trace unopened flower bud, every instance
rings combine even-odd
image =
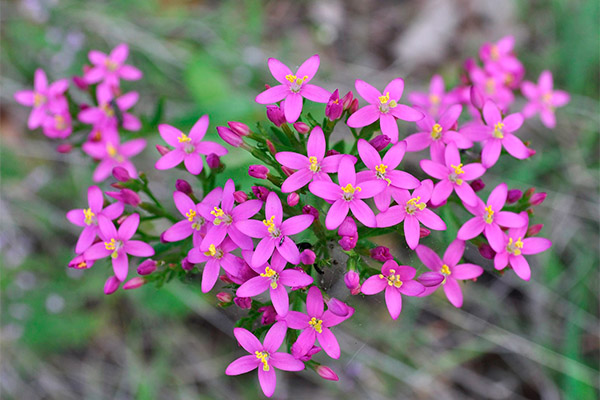
[[[539,205],[543,203],[547,196],[547,193],[543,192],[539,192],[531,195],[531,197],[529,200],[530,205],[535,206]]]
[[[245,192],[241,191],[235,191],[233,195],[235,201],[239,204],[243,203],[248,200],[248,196]]]
[[[476,109],[481,110],[485,101],[485,97],[481,89],[475,86],[471,86],[470,91],[470,97],[471,103]]]
[[[420,226],[419,229],[419,235],[420,239],[424,238],[430,235],[431,231],[427,228]]]
[[[218,292],[216,296],[217,300],[221,302],[222,303],[230,303],[233,299],[233,297],[231,293],[223,292]]]
[[[261,319],[261,323],[264,325],[269,325],[275,322],[276,320],[277,314],[273,306],[265,306],[259,308],[258,311],[262,313]]]
[[[523,195],[522,191],[518,189],[512,189],[508,191],[507,196],[506,203],[511,204],[515,203],[520,200]]]
[[[242,145],[243,141],[242,137],[234,132],[234,131],[226,127],[218,126],[217,129],[218,134],[221,139],[230,145],[234,147],[239,147]]]
[[[349,216],[347,216],[340,225],[338,229],[338,235],[341,236],[353,236],[357,234],[357,227],[355,222],[353,218]]]
[[[372,259],[382,262],[385,262],[389,260],[393,260],[393,257],[390,253],[390,249],[384,246],[378,246],[370,250],[370,255]]]
[[[291,192],[287,197],[287,203],[290,207],[294,207],[295,206],[299,203],[300,197],[296,192]]]
[[[440,285],[443,281],[445,277],[441,274],[437,272],[429,271],[430,272],[425,272],[420,275],[417,279],[417,281],[426,287],[432,287]]]
[[[181,262],[181,266],[183,270],[188,271],[192,270],[193,269],[195,265],[188,261],[187,257],[185,257]]]
[[[140,275],[148,275],[154,272],[157,268],[157,262],[151,259],[148,259],[144,261],[137,267],[137,273]]]
[[[193,190],[189,182],[185,180],[181,179],[177,179],[177,180],[175,184],[175,188],[176,190],[185,194],[189,196],[193,194]]]
[[[78,76],[74,76],[73,75],[72,80],[76,87],[83,91],[87,90],[89,86],[87,82],[86,82],[84,78]]]
[[[331,149],[326,152],[326,156],[327,156],[337,155],[342,154],[336,150],[332,149]]]
[[[130,189],[125,188],[117,192],[106,192],[107,195],[125,204],[131,205],[136,208],[141,203],[141,199],[139,195],[134,191]]]
[[[485,183],[480,179],[476,179],[470,183],[470,185],[474,192],[476,192],[480,191],[485,188]]]
[[[144,278],[140,277],[134,277],[124,284],[123,287],[124,290],[129,290],[138,288],[144,285],[146,283],[145,282]]]
[[[342,102],[343,108],[344,110],[348,110],[352,103],[353,99],[353,95],[352,91],[350,91],[342,98]]]
[[[266,144],[268,148],[271,153],[271,154],[275,155],[277,153],[276,149],[274,145],[271,141],[267,139],[266,142]]]
[[[343,236],[338,242],[344,251],[348,251],[354,249],[357,243],[358,236]]]
[[[220,167],[221,163],[220,162],[220,157],[217,155],[213,153],[212,153],[207,156],[206,155],[206,160],[208,167],[212,169],[216,169]]]
[[[309,132],[310,130],[310,126],[303,122],[297,122],[293,124],[293,126],[297,132],[301,134],[305,134]]]
[[[391,141],[391,140],[387,135],[383,134],[377,136],[370,141],[369,142],[375,149],[378,152],[386,148]]]
[[[541,230],[543,228],[543,224],[537,224],[529,227],[527,231],[526,236],[534,236],[538,234]]]
[[[535,193],[535,189],[536,188],[532,187],[528,189],[524,192],[523,198],[524,196],[524,199],[530,199],[530,197]]]
[[[294,173],[296,172],[296,171],[292,169],[285,166],[281,166],[281,169],[284,174],[289,177],[290,176]]]
[[[245,136],[249,135],[250,131],[249,127],[245,124],[241,122],[233,121],[229,121],[228,124],[230,128],[232,131],[240,136]]]
[[[354,98],[349,108],[349,114],[353,114],[354,113],[358,110],[359,104],[358,99]]]
[[[62,143],[64,144],[59,144],[56,148],[57,153],[66,154],[72,151],[73,147],[70,143]]]
[[[252,191],[256,198],[265,202],[270,192],[266,187],[258,186],[252,186]]]
[[[130,181],[131,177],[126,169],[122,167],[118,166],[117,166],[112,169],[112,174],[114,178],[121,182],[125,182]]]
[[[165,155],[171,151],[169,148],[163,145],[156,145],[156,148],[159,153],[164,156]]]
[[[307,249],[306,249],[301,252],[300,257],[300,262],[305,265],[313,265],[316,259],[316,255],[313,250]]]
[[[285,124],[286,120],[283,109],[278,106],[274,105],[270,106],[267,106],[266,109],[267,118],[274,124],[278,127],[280,127],[284,122]]]
[[[252,299],[248,297],[236,297],[233,299],[234,303],[240,308],[243,309],[251,309],[252,305]]]
[[[259,179],[267,179],[267,174],[269,173],[269,169],[266,166],[262,165],[250,165],[248,170],[248,174],[252,177]]]
[[[303,362],[310,361],[313,355],[314,355],[321,351],[321,348],[313,345],[311,349],[303,355],[301,347],[295,344],[291,346],[291,353],[293,357]]]
[[[321,365],[319,365],[316,369],[316,371],[321,378],[328,380],[334,381],[338,381],[340,379],[339,378],[335,372],[329,367]]]
[[[487,259],[494,259],[496,253],[489,244],[485,243],[482,243],[478,248],[479,251],[482,256]]]
[[[104,288],[104,294],[109,295],[115,292],[119,287],[121,283],[115,276],[111,276],[106,280]]]
[[[319,211],[315,208],[314,207],[309,205],[305,205],[302,209],[302,213],[305,214],[313,215],[313,216],[317,221],[319,218]]]
[[[332,313],[338,316],[343,317],[347,316],[350,312],[351,310],[352,309],[343,302],[335,298],[330,298],[328,302],[327,301],[328,310]]]
[[[325,111],[325,115],[328,119],[332,121],[336,120],[340,118],[344,110],[343,102],[339,99],[339,91],[337,88],[332,94],[329,99],[327,103]]]
[[[358,292],[360,288],[360,277],[358,273],[354,271],[348,271],[344,276],[344,281],[348,289],[352,292],[356,291]],[[356,293],[351,293],[354,294]]]

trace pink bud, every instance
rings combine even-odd
[[[188,261],[187,257],[181,261],[181,266],[183,270],[189,271],[193,269],[195,265]]]
[[[73,83],[75,84],[77,88],[84,91],[87,90],[89,85],[88,84],[82,77],[77,76],[73,76],[72,79]]]
[[[289,177],[290,176],[294,173],[296,172],[296,171],[292,169],[285,166],[281,166],[281,169],[284,174]]]
[[[300,197],[297,193],[293,192],[287,196],[287,203],[290,207],[294,207],[295,206],[299,203]]]
[[[252,177],[259,179],[267,179],[267,174],[269,173],[269,169],[266,166],[262,165],[250,165],[248,170],[248,174]]]
[[[338,316],[343,317],[347,316],[350,312],[352,308],[349,307],[343,302],[335,298],[331,298],[327,303],[328,309],[332,313]]]
[[[430,235],[431,231],[427,228],[420,226],[419,229],[419,236],[421,239],[426,237]]]
[[[154,272],[157,268],[157,262],[151,259],[148,259],[144,261],[137,267],[137,273],[140,275],[148,275]]]
[[[72,151],[73,146],[69,143],[62,143],[64,144],[59,144],[56,148],[57,153],[66,154]]]
[[[476,109],[481,110],[485,101],[485,97],[481,89],[475,86],[471,86],[470,93],[470,97],[471,103]]]
[[[115,292],[119,287],[121,283],[115,276],[110,276],[105,283],[104,290],[105,295],[109,295]]]
[[[347,287],[350,291],[354,291],[359,289],[361,285],[360,284],[360,277],[358,273],[354,271],[348,271],[344,276],[344,281]]]
[[[313,215],[314,219],[317,220],[319,219],[319,211],[312,206],[308,205],[307,205],[302,208],[302,213],[305,214]]]
[[[217,293],[216,297],[220,302],[225,303],[230,303],[233,299],[233,297],[231,293],[224,292],[221,292]]]
[[[321,348],[313,345],[313,347],[304,354],[303,355],[302,350],[300,346],[296,345],[296,342],[291,348],[291,354],[297,359],[304,362],[309,361],[311,360],[312,356],[316,354],[321,351]]]
[[[338,230],[338,235],[341,236],[353,236],[357,234],[357,227],[355,222],[353,218],[349,216],[347,216],[339,227]]]
[[[390,253],[390,249],[384,246],[378,246],[370,250],[370,254],[372,259],[382,262],[385,262],[389,260],[393,260],[393,256]]]
[[[270,192],[266,187],[258,186],[252,186],[252,191],[256,198],[263,201],[266,201],[267,197]]]
[[[107,195],[125,204],[131,205],[136,208],[141,203],[141,199],[139,195],[134,191],[130,189],[125,188],[117,192],[106,192]]]
[[[123,285],[123,289],[125,290],[129,290],[138,288],[144,285],[146,283],[145,282],[144,278],[140,277],[134,277]]]
[[[335,372],[330,368],[326,366],[320,365],[316,368],[316,371],[321,378],[328,380],[334,381],[338,381],[340,379],[339,378]]]
[[[309,132],[310,130],[310,126],[303,122],[297,122],[293,124],[293,126],[299,134],[305,134]]]
[[[248,196],[245,192],[241,191],[235,191],[233,195],[235,201],[239,204],[243,203],[248,200]]]
[[[164,236],[165,232],[161,233],[161,234],[159,239],[160,243],[167,244],[165,243],[170,243],[164,239]]]
[[[485,188],[485,183],[480,179],[476,179],[470,183],[470,185],[474,192],[476,192],[480,191]]]
[[[185,194],[189,196],[193,194],[193,190],[189,182],[185,180],[181,179],[177,179],[176,183],[175,184],[175,188],[176,190]]]
[[[300,262],[305,265],[313,265],[316,259],[316,255],[313,250],[307,249],[306,249],[301,252],[300,257]]]
[[[325,115],[328,119],[332,121],[336,120],[340,118],[344,110],[343,104],[339,97],[339,91],[337,88],[332,94],[329,99],[327,103],[325,111]]]
[[[486,243],[482,243],[479,247],[478,249],[480,253],[484,258],[489,259],[494,259],[496,252],[492,249],[490,245]]]
[[[535,206],[539,205],[543,203],[547,196],[547,193],[543,192],[537,192],[539,193],[534,193],[532,194],[530,199],[529,200],[530,205]]]
[[[233,300],[234,302],[239,308],[244,309],[251,309],[252,305],[252,299],[247,297],[235,297]]]
[[[478,68],[477,62],[472,58],[469,58],[465,60],[464,65],[465,70],[469,73]]]
[[[230,129],[222,126],[218,126],[217,129],[218,134],[223,141],[234,147],[239,147],[243,144],[243,140],[241,136],[240,136]]]
[[[236,283],[226,274],[224,274],[219,276],[219,279],[226,284]]]
[[[264,325],[269,325],[275,322],[276,320],[277,314],[273,306],[266,306],[258,308],[258,312],[262,312],[261,323]]]
[[[208,167],[212,169],[216,169],[220,167],[221,163],[220,162],[220,157],[213,153],[212,153],[207,156],[206,155],[206,160]]]
[[[534,236],[538,234],[541,230],[543,228],[543,224],[537,224],[529,227],[527,231],[526,236]]]
[[[370,141],[369,142],[378,152],[386,148],[391,141],[391,139],[386,135],[382,134],[377,136]]]
[[[445,277],[441,274],[437,272],[429,271],[430,272],[425,272],[420,275],[417,279],[417,281],[426,287],[433,287],[438,285],[442,283]]]
[[[274,124],[278,127],[280,127],[283,123],[287,122],[286,121],[283,109],[278,106],[274,105],[272,106],[267,106],[266,109],[267,118]]]
[[[326,156],[327,156],[337,155],[342,154],[336,150],[332,149],[331,149],[326,152]]]
[[[342,99],[343,108],[344,110],[348,110],[352,103],[353,99],[353,95],[352,91],[349,91]]]
[[[246,136],[250,134],[250,130],[248,126],[246,124],[239,122],[233,121],[229,121],[228,124],[229,126],[232,131],[240,136]]]
[[[274,145],[271,141],[267,139],[266,142],[268,148],[270,152],[274,155],[277,153],[276,149]]]
[[[349,113],[352,114],[358,110],[359,104],[358,99],[354,98],[352,102],[350,107],[349,108]]]
[[[356,236],[343,236],[338,242],[344,251],[348,251],[353,249],[356,246],[358,237]]]
[[[156,148],[159,153],[164,156],[165,155],[171,151],[168,147],[161,145],[156,145]]]
[[[511,204],[515,203],[519,200],[520,200],[523,195],[522,191],[518,189],[513,189],[508,191],[507,196],[506,203]]]
[[[125,182],[130,181],[131,177],[126,169],[122,167],[118,166],[112,169],[112,174],[114,178],[121,182]]]

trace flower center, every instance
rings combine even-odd
[[[411,215],[414,214],[417,209],[421,211],[425,209],[426,208],[426,204],[420,202],[420,196],[417,196],[407,201],[406,206],[406,212]]]
[[[494,94],[495,92],[495,82],[493,78],[487,78],[485,82],[485,91],[489,94]]]
[[[46,102],[46,96],[42,94],[39,93],[35,93],[34,96],[34,107],[38,107],[42,105]]]
[[[309,325],[318,333],[322,333],[322,323],[323,321],[314,317],[313,316],[309,322]]]
[[[269,220],[263,220],[263,224],[267,227],[268,231],[273,238],[277,238],[281,236],[281,232],[275,225],[274,221],[275,215],[271,216]]]
[[[107,143],[106,148],[108,155],[112,158],[118,161],[118,162],[122,162],[123,161],[123,157],[119,154],[117,148],[110,143]]]
[[[111,254],[111,258],[115,259],[118,255],[118,250],[123,246],[123,242],[114,238],[111,238],[110,242],[104,242],[106,251],[107,250],[114,250]]]
[[[388,183],[388,187],[391,183],[391,181],[390,179],[385,177],[388,166],[383,164],[380,164],[375,167],[377,180],[378,179],[384,180]]]
[[[182,135],[177,138],[179,143],[187,142],[191,142],[191,138],[185,134],[183,133],[180,134]]]
[[[290,83],[290,90],[295,93],[299,92],[301,88],[303,83],[307,80],[308,80],[308,76],[304,76],[303,78],[299,78],[295,75],[289,74],[285,77]]]
[[[222,223],[229,225],[233,222],[232,217],[229,215],[225,214],[223,210],[215,206],[213,211],[211,211],[211,214],[216,217],[215,218],[213,222],[214,225],[219,225]]]
[[[100,109],[104,112],[106,116],[110,118],[114,117],[114,111],[110,105],[111,104],[106,103],[102,103],[100,106]]]
[[[496,45],[492,45],[490,49],[490,55],[492,60],[496,61],[500,58],[500,54],[497,46]]]
[[[199,216],[195,210],[191,209],[190,209],[188,213],[184,214],[189,222],[192,222],[192,228],[198,231],[204,225],[205,221],[204,217]]]
[[[521,237],[519,237],[516,242],[512,240],[514,239],[509,237],[509,241],[506,248],[508,253],[518,256],[521,255],[521,250],[523,247],[523,242],[521,241]]]
[[[95,219],[93,218],[95,215],[91,210],[91,208],[89,208],[83,210],[85,220],[84,218],[84,220],[85,224],[89,226],[90,225],[93,223],[95,223]]]
[[[321,168],[316,157],[312,156],[308,158],[310,163],[309,169],[314,173],[315,173],[319,172]]]
[[[358,186],[354,187],[349,183],[344,187],[340,187],[344,193],[343,194],[343,199],[347,201],[351,201],[353,198],[354,194],[357,190],[359,193],[362,189]]]
[[[380,103],[379,105],[379,109],[381,113],[388,113],[390,109],[394,108],[397,106],[397,102],[394,100],[390,100],[389,92],[388,91],[385,95],[381,96],[378,97]]]
[[[400,278],[400,275],[396,273],[395,269],[390,269],[390,275],[386,276],[382,275],[384,274],[379,274],[379,278],[383,279],[387,279],[387,283],[389,286],[393,286],[396,288],[400,288],[403,284],[403,283]]]
[[[444,264],[441,268],[440,273],[445,276],[447,276],[451,275],[451,272],[449,267],[447,266],[449,265]]]
[[[496,138],[500,139],[504,138],[503,130],[504,128],[504,124],[501,122],[499,122],[494,125],[494,129],[493,136]]]
[[[463,164],[461,163],[457,165],[459,166],[451,165],[451,168],[455,170],[449,175],[449,179],[450,181],[455,183],[460,186],[463,182],[463,179],[458,178],[458,175],[463,174],[465,173],[463,169],[462,170]]]
[[[271,282],[270,286],[271,286],[272,289],[277,289],[278,285],[279,274],[268,266],[265,269],[265,273],[261,273],[260,276],[270,278]]]
[[[216,248],[214,244],[211,244],[209,247],[208,251],[207,251],[203,253],[207,256],[213,257],[217,259],[221,259],[223,257],[224,253],[222,249],[220,248]]]
[[[268,371],[270,370],[270,366],[268,365],[269,353],[264,351],[260,352],[259,351],[255,351],[256,358],[260,360],[263,364],[263,371]]]
[[[484,214],[484,219],[486,223],[490,224],[493,222],[493,218],[494,212],[492,209],[491,205],[489,205],[485,208],[486,214],[485,216]]]
[[[58,115],[58,114],[54,116],[55,124],[55,128],[58,130],[65,130],[67,127],[66,120],[62,115]]]
[[[439,124],[435,124],[432,128],[430,135],[433,140],[439,140],[442,136],[441,132],[442,132],[443,129],[441,125]]]
[[[435,94],[431,94],[429,97],[429,100],[434,106],[439,104],[441,100],[439,96]]]
[[[106,67],[109,71],[115,71],[118,67],[118,63],[115,62],[109,59],[106,59],[104,63]]]
[[[184,148],[185,153],[190,154],[194,153],[195,151],[195,146],[191,144],[187,144]]]

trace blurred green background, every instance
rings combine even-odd
[[[464,308],[455,310],[441,293],[426,299],[408,299],[399,321],[391,321],[381,297],[345,299],[358,310],[355,316],[336,330],[343,356],[336,361],[319,354],[316,359],[337,370],[340,383],[324,381],[311,371],[278,374],[277,398],[462,399],[594,399],[598,397],[599,330],[598,227],[599,72],[598,0],[536,0],[532,1],[460,0],[390,1],[363,0],[267,1],[129,0],[125,1],[24,0],[1,2],[1,204],[1,345],[0,392],[3,399],[214,399],[261,398],[254,372],[237,378],[224,376],[225,365],[242,354],[232,336],[233,323],[241,311],[216,308],[214,294],[201,295],[198,278],[184,284],[177,281],[159,290],[149,286],[104,297],[101,288],[110,271],[104,262],[85,272],[66,269],[79,231],[65,220],[65,211],[82,206],[94,166],[79,153],[57,154],[54,144],[37,132],[26,131],[27,110],[12,101],[13,92],[31,86],[34,69],[44,67],[51,80],[80,74],[90,48],[107,52],[121,41],[131,45],[130,62],[145,72],[144,80],[124,83],[124,89],[140,91],[141,99],[134,111],[150,122],[161,98],[165,105],[161,121],[186,129],[202,114],[210,114],[212,128],[233,119],[249,123],[265,119],[264,109],[252,100],[271,79],[265,60],[272,55],[293,67],[314,53],[321,54],[320,83],[329,89],[351,90],[356,77],[380,86],[397,76],[405,77],[408,91],[426,88],[432,74],[441,73],[450,85],[458,84],[463,59],[476,56],[480,44],[512,33],[517,39],[517,54],[527,68],[526,80],[536,80],[542,69],[552,70],[556,87],[571,92],[571,104],[558,111],[558,127],[550,131],[535,118],[526,122],[521,134],[538,152],[531,161],[504,160],[485,174],[488,188],[502,181],[523,190],[531,186],[548,193],[547,201],[536,209],[535,223],[545,223],[541,235],[555,242],[551,250],[529,258],[533,273],[532,282],[522,282],[513,274],[484,274],[476,284],[466,284]],[[156,131],[142,131],[151,144],[135,164],[150,175],[153,187],[168,206],[174,181],[187,175],[178,170],[158,174],[152,167],[158,156],[152,145],[162,143]],[[235,150],[225,159],[227,177],[235,177],[246,191],[254,182],[244,174],[251,159]],[[405,263],[423,269],[422,264],[399,243],[383,239]],[[473,249],[467,249],[466,258],[491,270],[493,266]],[[406,157],[405,167],[415,170],[417,157]],[[334,288],[334,294],[343,298],[345,291]],[[413,126],[400,124],[409,133]]]

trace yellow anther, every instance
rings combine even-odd
[[[113,71],[117,69],[118,68],[118,64],[115,62],[107,58],[104,63],[107,69],[111,71]]]
[[[257,359],[258,359],[262,362],[263,366],[263,371],[269,371],[270,369],[268,362],[269,355],[267,352],[263,352],[255,351],[255,355]]]
[[[430,135],[431,135],[432,139],[437,140],[441,138],[441,133],[443,129],[443,127],[439,124],[435,124],[432,128]]]
[[[386,276],[387,282],[388,286],[393,286],[397,288],[400,288],[403,284],[403,283],[400,278],[400,274],[395,274],[396,271],[393,269],[389,269],[390,275]],[[383,278],[383,275],[380,275],[381,278]]]
[[[300,78],[299,78],[295,75],[289,74],[285,76],[286,80],[293,84],[295,83],[298,85],[302,85],[303,82],[307,80],[308,80],[308,76],[305,75],[304,77]]]
[[[509,241],[507,247],[507,252],[508,252],[516,256],[518,256],[522,254],[523,242],[521,241],[522,237],[519,237],[516,242],[511,238],[509,238]]]
[[[277,275],[277,272],[268,266],[265,269],[265,273],[261,273],[260,276],[265,277],[271,278]]]
[[[114,111],[112,107],[107,103],[104,103],[100,105],[100,107],[108,117],[113,117],[114,115]]]
[[[185,215],[187,218],[189,222],[193,222],[195,217],[196,217],[197,213],[195,210],[191,209]]]
[[[78,269],[82,269],[87,267],[87,265],[86,261],[83,261],[79,263],[76,265],[77,270]]]
[[[487,213],[484,217],[485,222],[489,224],[493,222],[493,218],[494,212],[492,209],[491,205],[488,205],[485,209],[486,213]]]
[[[180,143],[187,142],[191,142],[192,139],[185,134],[183,133],[180,134],[182,135],[178,137],[178,142]]]
[[[313,172],[317,172],[320,170],[320,166],[318,162],[318,159],[314,156],[310,156],[312,157],[309,157],[310,166],[309,169]]]
[[[465,173],[463,169],[462,170],[463,164],[461,163],[456,166],[455,165],[451,165],[451,169],[452,167],[454,169],[454,173],[458,175],[460,174],[464,174]]]
[[[408,200],[406,204],[406,211],[408,214],[412,214],[418,209],[422,211],[426,208],[426,204],[424,203],[420,203],[420,196],[418,196]]]
[[[385,95],[381,96],[378,97],[381,104],[387,104],[390,98],[389,93],[388,91]]]
[[[448,266],[449,265],[444,264],[441,268],[440,273],[445,276],[447,276],[451,275],[451,272]]]
[[[269,220],[263,220],[263,224],[268,228],[269,233],[274,233],[277,229],[274,223],[274,221],[275,215],[271,216]]]
[[[111,253],[111,258],[115,259],[118,255],[118,249],[116,248],[117,244],[114,238],[111,238],[110,242],[104,242],[106,251],[107,250],[113,250],[112,255]]]
[[[217,253],[217,250],[214,244],[211,244],[207,252],[205,252],[205,255],[214,257]]]
[[[386,169],[387,171],[388,166],[383,164],[380,164],[375,167],[377,173],[381,174],[382,176],[386,174]]]
[[[34,105],[35,107],[39,107],[41,105],[45,102],[46,98],[45,96],[39,93],[35,93],[34,96]]]
[[[224,211],[221,209],[215,206],[213,211],[211,211],[211,214],[215,216],[215,217],[219,217],[224,216]]]
[[[322,333],[322,323],[323,321],[319,319],[319,320],[314,317],[313,316],[309,322],[309,325],[318,333]]]
[[[354,194],[357,190],[359,193],[362,189],[358,186],[354,187],[349,183],[344,187],[342,187],[343,192],[349,194]]]
[[[59,130],[63,130],[67,128],[66,119],[61,115],[58,114],[54,116],[55,124],[55,128]]]
[[[435,105],[439,104],[441,100],[439,96],[435,94],[431,94],[429,97],[430,102],[434,105]]]
[[[85,219],[84,221],[86,225],[91,225],[93,221],[93,219],[92,219],[95,215],[91,210],[91,208],[87,208],[89,209],[84,209],[83,211]]]
[[[109,155],[109,156],[114,158],[118,153],[116,148],[110,143],[107,143],[106,148],[107,152]]]
[[[494,125],[494,129],[493,136],[500,139],[504,138],[503,132],[504,126],[505,125],[501,122],[499,122]]]

